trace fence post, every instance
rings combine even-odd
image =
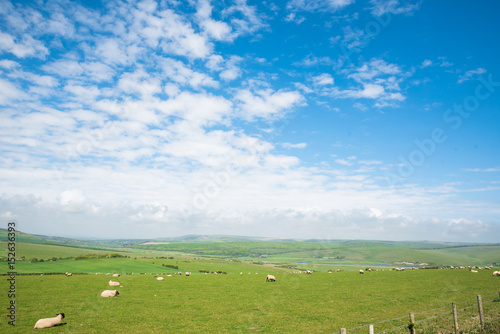
[[[454,320],[454,324],[455,334],[458,334],[458,322],[457,315],[456,304],[454,303],[452,303],[453,315]]]
[[[371,325],[370,323],[369,328],[369,334],[374,334],[374,325]]]
[[[411,334],[415,334],[416,332],[416,330],[414,324],[415,324],[414,313],[409,313],[410,321],[410,327],[409,325],[410,332]]]
[[[346,334],[347,333],[345,328],[341,328],[340,330],[340,334]]]
[[[481,328],[484,328],[484,318],[483,314],[482,299],[481,295],[478,295],[477,297],[478,303],[478,307],[480,319]]]

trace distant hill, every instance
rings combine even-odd
[[[411,241],[359,240],[331,239],[285,239],[255,236],[213,235],[188,235],[177,237],[164,237],[149,239],[78,239],[25,233],[20,231],[16,231],[16,241],[20,242],[69,245],[92,247],[103,247],[107,248],[128,247],[149,242],[154,242],[158,243],[165,242],[194,242],[198,243],[215,242],[239,242],[244,241],[267,242],[296,242],[333,244],[339,244],[350,247],[374,247],[401,246],[428,250],[433,249],[455,248],[475,246],[500,246],[500,243],[494,244],[458,242]],[[8,231],[0,227],[0,241],[6,241]]]
[[[300,263],[305,261],[322,265],[333,263],[371,263],[392,264],[407,263],[441,265],[484,265],[500,262],[500,244],[458,243],[454,242],[355,240],[295,239],[282,239],[252,236],[212,235],[192,235],[147,239],[83,240],[41,235],[34,235],[17,231],[16,236],[17,243],[36,244],[45,247],[23,247],[32,250],[27,254],[43,253],[51,257],[61,253],[71,255],[108,252],[139,252],[180,253],[200,256],[250,260],[257,259],[275,263]],[[7,230],[0,228],[0,245],[4,246],[0,251],[0,256],[5,256],[7,234]],[[65,250],[55,246],[66,246]],[[75,251],[68,249],[73,247]]]

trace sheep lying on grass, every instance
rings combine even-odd
[[[56,317],[50,318],[41,319],[37,321],[34,327],[35,329],[48,328],[60,325],[62,324],[62,319],[66,317],[65,316],[64,313],[58,313]]]
[[[101,293],[101,297],[114,297],[119,295],[119,292],[116,290],[105,290]]]
[[[157,277],[157,280],[160,281],[164,280],[164,277]]]
[[[120,284],[121,283],[117,282],[110,280],[109,282],[109,286],[120,286]]]
[[[116,277],[120,277],[120,274],[114,274],[111,276]]]

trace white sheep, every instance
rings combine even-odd
[[[164,277],[157,277],[156,281],[157,280],[160,281],[164,280]]]
[[[65,274],[67,277],[72,276],[72,273],[66,272]]]
[[[364,274],[364,272],[361,268],[359,271],[359,274]]]
[[[114,274],[111,276],[116,277],[120,277],[120,274]]]
[[[120,283],[119,282],[115,282],[111,280],[109,282],[109,286],[120,286]]]
[[[35,329],[48,328],[60,325],[62,324],[62,319],[66,317],[65,316],[64,313],[58,313],[56,317],[50,318],[41,319],[37,321],[34,327]]]
[[[275,282],[276,280],[275,276],[271,275],[267,275],[266,280],[267,281],[271,281]]]
[[[500,271],[494,271],[492,274],[492,276],[500,276]]]
[[[471,269],[470,272],[472,273],[476,273],[479,271]]]
[[[190,272],[186,272],[185,274],[186,276],[190,276],[192,274]]]
[[[101,297],[114,297],[119,295],[119,292],[116,290],[105,290],[101,293]]]

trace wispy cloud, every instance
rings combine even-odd
[[[331,75],[327,73],[323,73],[323,74],[316,76],[312,77],[312,80],[315,85],[323,86],[328,85],[332,85],[334,84],[334,80],[332,76]]]
[[[386,63],[384,60],[376,59],[372,60],[353,70],[346,77],[353,80],[359,85],[351,89],[341,89],[335,86],[328,93],[337,98],[366,99],[372,99],[377,101],[375,106],[382,107],[395,104],[405,99],[401,92],[400,83],[410,74],[402,70],[399,65]]]
[[[476,80],[481,74],[487,73],[487,70],[483,68],[477,68],[479,69],[466,71],[466,73],[458,78],[458,83],[462,83],[466,81],[472,80]]]
[[[427,59],[423,61],[420,67],[423,68],[425,68],[431,66],[433,64],[432,60]]]
[[[303,103],[303,97],[298,91],[283,91],[259,90],[255,92],[245,89],[237,92],[235,99],[237,101],[242,117],[246,119],[262,118],[269,119],[280,117],[291,108]]]
[[[315,11],[335,11],[345,7],[355,2],[355,0],[308,0],[310,1],[304,0],[290,0],[287,5],[287,9],[293,11],[306,11],[310,12]]]
[[[494,167],[492,168],[472,168],[464,169],[465,171],[472,172],[500,172],[500,167]]]
[[[287,143],[283,143],[281,144],[284,148],[291,149],[302,149],[307,147],[307,144],[305,143],[299,143],[295,144]]]
[[[379,16],[383,15],[387,13],[396,14],[400,14],[411,15],[420,8],[421,1],[393,0],[370,0],[370,3],[373,5],[372,10],[373,14]]]

